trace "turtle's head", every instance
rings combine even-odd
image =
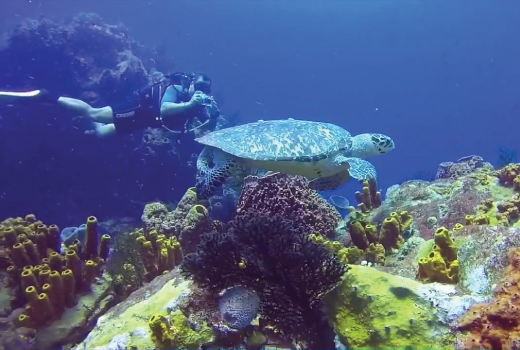
[[[394,149],[395,145],[393,139],[383,134],[369,133],[357,135],[353,139],[352,152],[352,156],[363,158],[371,156],[374,156],[386,153]]]

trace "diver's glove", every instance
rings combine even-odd
[[[187,105],[190,107],[194,107],[200,105],[204,103],[205,97],[206,95],[201,92],[197,91],[196,91],[191,98],[189,102],[187,102]]]

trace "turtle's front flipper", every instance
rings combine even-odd
[[[335,189],[345,182],[349,180],[349,170],[343,170],[343,171],[327,177],[318,178],[313,180],[309,182],[309,188],[319,191]]]
[[[197,167],[196,184],[197,194],[200,199],[206,199],[213,195],[215,190],[223,184],[230,176],[234,176],[236,172],[240,167],[236,158],[218,149],[206,146],[200,154],[197,160]]]
[[[375,167],[369,162],[360,158],[354,157],[347,157],[347,161],[350,165],[349,172],[351,177],[360,181],[363,181],[377,178],[377,173]]]

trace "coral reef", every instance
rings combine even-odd
[[[463,176],[482,169],[486,169],[488,170],[493,169],[492,165],[488,163],[485,163],[482,157],[474,155],[463,157],[455,162],[444,162],[440,164],[436,174],[435,179],[450,179],[455,180]]]
[[[278,215],[291,222],[296,227],[308,233],[319,233],[329,238],[333,238],[335,234],[335,229],[342,217],[337,210],[324,199],[315,191],[309,188],[306,179],[300,176],[292,176],[279,173],[272,173],[262,177],[249,176],[245,179],[237,210],[237,217],[253,212],[269,216]]]
[[[504,276],[497,287],[491,302],[484,304],[477,304],[472,307],[467,314],[462,317],[458,324],[458,330],[464,332],[464,335],[459,337],[459,341],[458,348],[467,349],[517,349],[520,345],[520,250],[516,248],[510,252],[509,265],[504,272]]]
[[[281,216],[274,215],[268,216],[251,211],[238,215],[232,223],[229,232],[204,235],[196,253],[187,255],[181,267],[182,274],[191,279],[200,287],[216,294],[230,287],[240,285],[255,291],[260,297],[262,304],[260,315],[263,322],[271,325],[285,337],[306,343],[309,348],[328,348],[333,346],[333,335],[322,315],[321,306],[321,298],[338,283],[345,270],[338,257],[332,254],[322,245],[314,243],[306,233],[304,225],[295,225]]]

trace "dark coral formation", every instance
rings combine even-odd
[[[2,243],[7,249],[10,265],[7,269],[10,287],[15,290],[15,295],[11,301],[12,309],[25,306],[26,310],[18,318],[18,322],[24,327],[37,329],[46,326],[52,321],[61,317],[66,308],[73,307],[77,301],[77,295],[90,290],[90,285],[101,272],[109,253],[110,236],[103,235],[98,243],[98,225],[96,217],[89,217],[86,226],[87,236],[84,248],[81,242],[75,241],[63,255],[59,253],[60,247],[59,228],[55,225],[46,226],[33,215],[28,215],[24,218],[13,218],[3,221],[0,225]]]
[[[485,163],[482,157],[474,155],[463,157],[455,162],[444,162],[440,164],[436,174],[435,179],[450,179],[454,180],[473,172],[479,169],[488,168],[493,168],[489,163]]]
[[[506,269],[504,275],[497,288],[493,300],[487,304],[478,304],[473,306],[466,315],[461,318],[458,325],[458,330],[469,333],[462,345],[464,349],[517,349],[520,345],[520,250],[516,249],[510,252],[510,264]]]
[[[255,291],[262,299],[261,317],[264,322],[272,326],[287,337],[305,342],[311,348],[333,348],[333,334],[328,324],[323,318],[321,301],[322,297],[338,283],[345,270],[338,257],[332,254],[322,245],[314,243],[305,230],[305,225],[296,225],[281,215],[249,212],[242,212],[233,222],[228,232],[204,235],[196,253],[187,255],[181,268],[182,273],[195,281],[198,286],[215,293],[240,284]]]
[[[335,228],[342,218],[338,211],[315,191],[309,188],[307,180],[300,176],[294,176],[277,173],[272,173],[261,178],[253,176],[249,176],[245,179],[242,193],[240,197],[236,216],[243,216],[253,212],[267,216],[278,215],[291,222],[293,226],[297,227],[307,233],[319,233],[329,238],[335,237]]]

